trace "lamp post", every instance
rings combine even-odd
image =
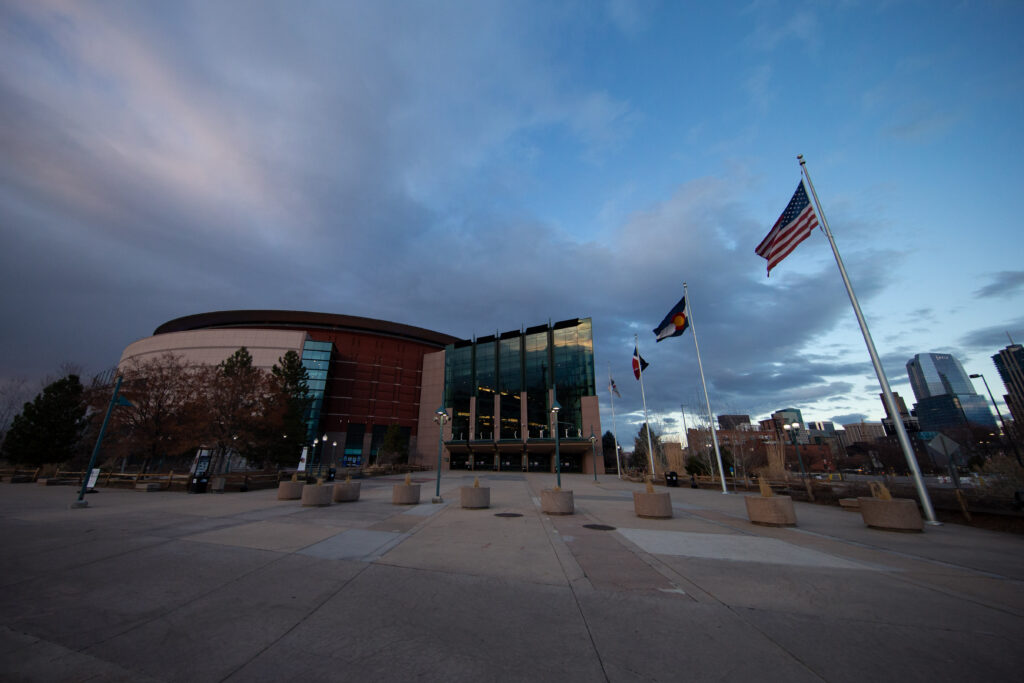
[[[326,432],[322,437],[322,442],[320,454],[320,457],[317,461],[317,478],[319,479],[321,471],[323,452],[326,448],[326,444],[328,439]]]
[[[597,465],[596,442],[597,438],[592,429],[589,438],[592,448],[593,467],[594,473],[594,478],[595,484],[597,481]]]
[[[443,450],[443,436],[444,426],[449,418],[445,408],[442,404],[435,412],[434,421],[439,424],[438,458],[435,496],[432,501],[434,503],[442,503],[443,501],[440,495],[440,488]]]
[[[1024,465],[1018,448],[1016,442],[1012,437],[1006,425],[1005,421],[983,374],[978,373],[969,375],[970,378],[981,378],[989,395],[1003,428],[1004,433],[1013,447],[1018,464]]]
[[[554,399],[551,407],[552,423],[555,439],[556,476],[556,485],[559,490],[561,488],[560,469],[560,456],[559,445],[558,422],[558,414],[561,407],[557,401]]]
[[[337,442],[336,441],[332,441],[332,463],[335,467],[337,466],[336,453]]]
[[[794,423],[784,425],[784,429],[789,433],[796,452],[802,476],[809,498],[813,503],[814,499],[810,485],[799,448],[797,436],[800,426],[800,422],[792,422]]]

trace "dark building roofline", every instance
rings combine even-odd
[[[441,349],[459,339],[446,334],[404,324],[356,316],[302,311],[270,310],[235,310],[202,313],[178,318],[164,323],[154,330],[154,336],[167,333],[205,329],[232,328],[281,328],[338,330],[390,336],[423,343]]]

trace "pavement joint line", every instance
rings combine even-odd
[[[219,683],[223,683],[234,676],[268,650],[273,647],[320,610],[350,584],[363,573],[368,570],[371,565],[366,563],[334,591],[323,599],[320,603],[316,605],[304,616],[298,619],[288,628],[283,631],[279,636],[268,643],[251,657],[221,679]]]
[[[283,560],[291,554],[272,551],[255,551],[271,553],[275,555],[268,561],[252,568],[245,572],[226,581],[221,582],[217,585],[185,602],[176,604],[167,610],[142,621],[132,624],[126,628],[104,639],[75,651],[82,653],[104,644],[116,638],[163,618],[197,602],[250,575],[263,570],[276,563]],[[180,542],[187,543],[192,541],[181,540]]]
[[[797,528],[791,528],[790,531],[822,538],[835,542],[841,545],[849,545],[902,558],[974,574],[980,575],[984,577],[1009,581],[1014,581],[1014,579],[995,573],[955,564],[918,555],[914,555],[854,540],[841,538],[820,532]],[[892,568],[885,571],[898,571]],[[882,531],[878,533],[890,533]]]
[[[604,660],[595,640],[591,626],[580,603],[578,588],[584,588],[589,592],[593,591],[593,585],[573,555],[571,550],[557,530],[549,516],[540,511],[539,500],[537,506],[537,512],[542,524],[553,532],[545,534],[566,577],[568,585],[582,623],[586,630],[593,651],[606,682],[610,681]],[[577,571],[580,578],[578,583],[569,576],[565,566],[570,561]],[[567,558],[562,557],[567,554]]]

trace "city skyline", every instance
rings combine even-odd
[[[713,412],[761,418],[782,407],[799,408],[808,421],[881,420],[878,383],[825,237],[817,230],[767,276],[755,249],[783,210],[800,176],[796,155],[803,153],[894,391],[909,392],[904,364],[917,353],[951,353],[969,374],[984,373],[1002,407],[1003,390],[991,358],[1012,338],[1024,339],[1024,271],[1013,245],[1024,201],[1020,194],[1024,71],[1016,39],[1024,7],[1003,3],[939,7],[910,0],[875,6],[766,2],[693,7],[664,2],[345,3],[295,12],[282,3],[140,3],[123,6],[54,0],[0,6],[0,229],[3,233],[0,380],[22,377],[34,383],[70,361],[92,374],[113,366],[123,348],[169,319],[203,312],[261,308],[327,312],[395,321],[466,339],[548,320],[591,317],[602,422],[610,428],[609,368],[623,397],[615,399],[619,436],[635,432],[643,418],[638,384],[629,376],[634,334],[639,334],[648,406],[669,434],[683,431],[678,409],[706,412],[693,343],[697,334]],[[683,335],[656,344],[652,329],[682,295],[686,281],[692,321]]]

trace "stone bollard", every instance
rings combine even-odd
[[[796,516],[791,496],[774,496],[769,497],[757,496],[744,496],[749,521],[755,524],[767,526],[796,526]]]
[[[916,501],[908,499],[895,499],[887,500],[871,497],[859,497],[858,501],[862,518],[865,524],[872,528],[895,531],[923,532],[923,522]]]
[[[419,503],[420,493],[420,484],[402,483],[393,485],[392,503],[396,505],[415,505]]]
[[[279,500],[295,500],[301,498],[305,483],[301,481],[283,481],[279,483],[277,498]]]
[[[333,484],[305,484],[301,493],[301,502],[302,506],[329,506],[332,500],[333,488]]]
[[[644,492],[633,491],[634,505],[634,511],[637,517],[658,519],[663,518],[670,518],[673,516],[670,493]]]
[[[551,515],[572,515],[574,512],[574,500],[572,490],[550,489],[543,489],[541,497],[541,506],[542,512]]]
[[[360,492],[360,482],[344,481],[346,482],[337,482],[334,484],[333,497],[333,502],[354,502],[359,500]]]
[[[468,509],[480,509],[489,508],[490,498],[490,487],[481,487],[465,486],[460,488],[461,507]]]

